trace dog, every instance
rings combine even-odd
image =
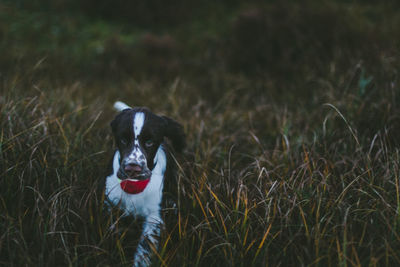
[[[111,123],[112,131],[117,148],[110,164],[108,173],[105,180],[105,201],[107,205],[120,207],[124,216],[140,217],[144,220],[140,239],[134,257],[134,266],[149,266],[151,262],[152,250],[157,249],[161,230],[164,223],[161,215],[165,184],[170,179],[174,179],[174,161],[172,161],[170,143],[174,152],[181,152],[185,146],[185,135],[182,126],[174,120],[165,116],[160,116],[153,113],[148,109],[140,107],[132,108],[122,102],[117,101],[113,107],[120,112]]]

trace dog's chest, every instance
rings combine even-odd
[[[120,182],[116,174],[119,167],[119,160],[118,162],[119,155],[116,151],[113,161],[113,173],[106,178],[105,193],[108,200],[113,206],[118,206],[128,215],[146,217],[152,214],[159,213],[161,208],[163,185],[163,173],[155,171],[151,176],[149,183],[143,192],[136,194],[130,194],[125,192],[121,189]]]
[[[162,198],[162,185],[158,183],[151,183],[156,182],[153,176],[152,177],[149,184],[143,192],[138,194],[129,194],[125,192],[121,189],[120,185],[115,175],[111,176],[107,177],[106,184],[106,188],[105,192],[109,202],[111,202],[113,206],[118,206],[126,213],[130,215],[139,216],[145,217],[160,210],[160,206]]]

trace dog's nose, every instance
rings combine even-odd
[[[134,177],[140,175],[142,171],[142,167],[140,165],[132,163],[128,163],[130,164],[125,165],[124,170],[129,176]]]

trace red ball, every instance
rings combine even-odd
[[[137,194],[143,192],[150,180],[151,179],[146,179],[148,180],[140,180],[136,181],[130,180],[124,180],[120,183],[121,189],[127,193],[132,194]]]

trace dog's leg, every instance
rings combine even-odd
[[[150,265],[150,261],[153,250],[157,250],[159,241],[161,228],[163,224],[163,221],[159,213],[147,216],[143,225],[143,231],[136,252],[134,259],[134,267],[146,267]]]

